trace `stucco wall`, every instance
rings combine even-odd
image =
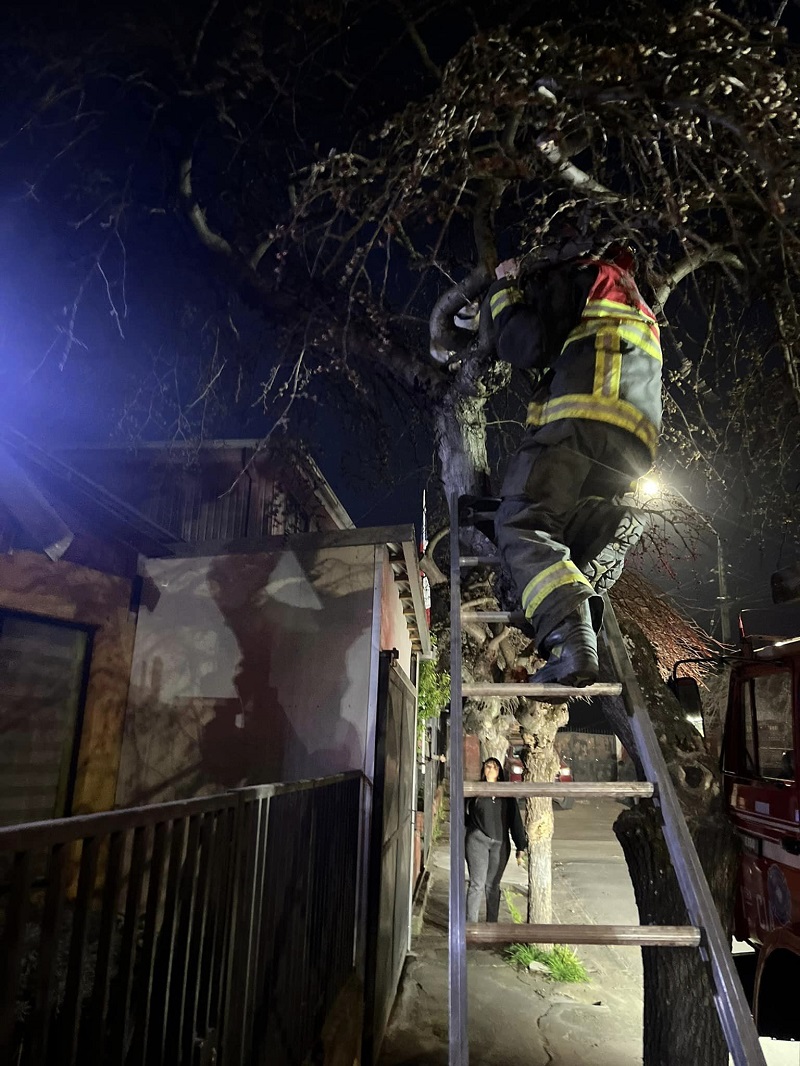
[[[131,581],[65,562],[54,562],[43,555],[22,551],[0,556],[0,607],[41,617],[72,622],[93,627],[92,647],[72,807],[75,814],[107,810],[113,807],[134,637],[134,622],[129,612]]]
[[[372,622],[377,547],[366,545],[315,550],[144,561],[144,589],[140,606],[117,800],[118,805],[182,798],[251,783],[294,780],[363,768],[369,726],[370,668],[373,657]]]

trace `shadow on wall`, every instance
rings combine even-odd
[[[202,575],[166,580],[156,603],[152,595],[140,618],[138,680],[132,686],[119,803],[148,802],[188,797],[250,784],[315,777],[363,767],[368,699],[372,582],[355,588],[329,559],[312,559],[307,571],[295,560],[296,588],[286,595],[287,581],[276,578],[277,557],[231,555],[204,561]]]

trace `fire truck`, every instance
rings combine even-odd
[[[730,677],[721,759],[725,804],[740,843],[733,935],[755,948],[755,953],[734,955],[745,987],[749,994],[760,1034],[785,1039],[800,1039],[800,1010],[797,1003],[800,986],[800,781],[796,773],[800,760],[800,620],[797,608],[779,607],[763,620],[763,612],[744,612],[739,616],[740,646],[736,654],[724,657]],[[773,600],[780,604],[800,601],[800,567],[773,574]],[[692,679],[673,677],[672,687],[687,710],[698,693]]]

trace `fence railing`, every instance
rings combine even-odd
[[[320,1041],[325,1018],[354,969],[361,828],[361,776],[347,774],[315,781],[253,787],[210,797],[0,829],[0,1062],[21,1066],[183,1066],[301,1065]]]

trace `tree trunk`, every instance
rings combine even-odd
[[[552,799],[545,797],[529,797],[526,802],[526,830],[528,837],[528,889],[527,922],[546,924],[552,922],[552,854],[553,814]],[[544,943],[541,948],[547,950],[552,946]]]
[[[698,732],[686,721],[676,701],[661,680],[651,648],[640,629],[622,617],[620,621],[653,725],[666,759],[674,785],[725,928],[730,930],[737,858],[735,837],[724,812],[719,769]],[[702,1066],[727,1066],[728,1053],[712,999],[710,973],[696,949],[643,948],[642,952],[644,984],[644,1045],[643,1066],[698,1066],[698,1049],[702,1049]],[[651,801],[640,801],[634,809],[623,812],[613,826],[624,852],[642,924],[686,924],[688,919],[661,830],[659,814]],[[604,710],[637,767],[637,778],[643,779],[642,769],[635,755],[629,721],[621,699],[602,699]],[[608,664],[601,668],[602,676],[610,676]]]
[[[698,1066],[698,1049],[703,1049],[702,1066],[727,1066],[728,1053],[711,994],[712,986],[708,969],[697,950],[670,948],[642,948],[644,991],[643,1066]],[[688,920],[677,882],[653,805],[649,801],[621,814],[614,827],[626,857],[642,924],[686,924]],[[714,898],[727,900],[736,860],[726,828],[709,818],[703,825],[692,825],[693,834]]]
[[[453,493],[464,494],[482,494],[488,491],[489,466],[486,445],[486,433],[485,396],[468,396],[454,390],[443,403],[436,421],[437,449],[440,462],[442,481],[448,504]]]
[[[544,797],[529,797],[526,802],[526,829],[528,837],[528,898],[527,919],[528,923],[549,923],[552,919],[552,852],[553,816],[552,799]],[[554,745],[555,736],[560,726],[565,725],[568,720],[567,703],[556,704],[525,700],[517,715],[523,742],[524,781],[549,782],[554,780],[559,764]]]

